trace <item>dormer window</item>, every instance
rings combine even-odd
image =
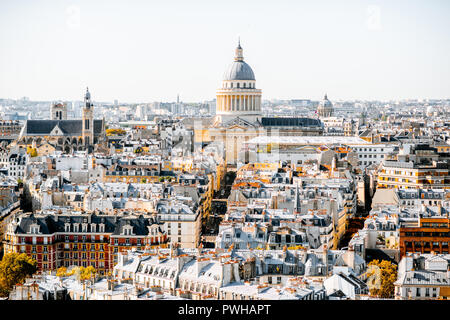
[[[123,227],[123,235],[132,235],[133,233],[133,227],[131,225],[127,225]]]
[[[96,224],[92,223],[91,226],[91,232],[96,232]]]
[[[30,233],[34,234],[38,234],[39,232],[39,225],[35,223],[31,225],[30,226]]]
[[[99,232],[105,232],[105,224],[101,223],[100,225],[99,223]]]
[[[79,225],[80,224],[76,223],[73,225],[74,229],[73,231],[75,232],[79,232]]]
[[[65,232],[70,232],[70,224],[69,223],[65,223]]]
[[[87,232],[87,227],[89,226],[85,223],[83,223],[82,226],[82,232]]]

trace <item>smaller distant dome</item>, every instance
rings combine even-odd
[[[325,93],[324,99],[320,102],[320,106],[325,107],[332,107],[332,105],[331,101],[329,101],[326,94]]]
[[[432,113],[436,110],[435,109],[434,107],[430,105],[430,106],[427,107],[426,112],[426,113],[430,114],[428,113]]]

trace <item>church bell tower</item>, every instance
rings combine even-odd
[[[94,144],[94,139],[94,115],[93,117],[94,110],[89,90],[87,88],[84,100],[84,105],[82,111],[82,136],[83,142],[86,148]]]

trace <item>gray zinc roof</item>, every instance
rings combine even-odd
[[[81,118],[76,120],[27,120],[25,125],[26,129],[26,135],[47,135],[57,126],[62,130],[64,134],[69,135],[81,135],[82,129],[82,122]],[[94,120],[94,133],[97,134],[101,133],[103,120]]]

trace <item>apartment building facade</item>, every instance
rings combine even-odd
[[[450,230],[450,218],[447,216],[441,216],[439,217],[419,217],[418,224],[417,226],[400,227],[399,234],[400,234],[399,239],[400,257],[404,256],[408,253],[429,253],[434,252],[444,254],[449,254]]]
[[[12,222],[8,224],[4,240],[5,249],[6,253],[12,252],[25,253],[37,261],[38,271],[52,271],[60,267],[81,266],[85,267],[94,266],[100,274],[104,274],[112,269],[117,261],[117,253],[133,248],[140,249],[147,247],[163,245],[167,242],[167,236],[157,218],[141,216],[137,217],[88,214],[49,214],[44,215],[24,214],[15,217]]]

